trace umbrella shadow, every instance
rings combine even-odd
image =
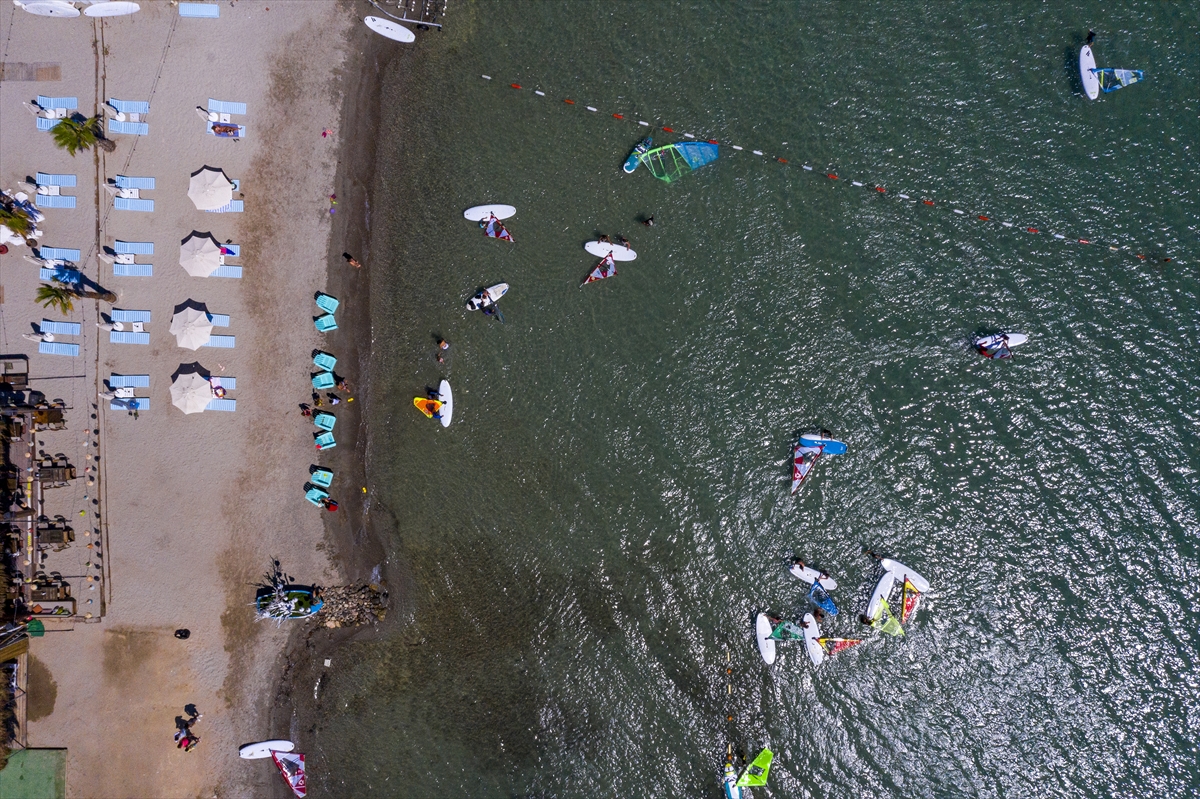
[[[193,362],[185,364],[181,363],[171,377],[172,382],[176,381],[180,376],[190,374],[198,374],[208,381],[211,377],[211,372],[198,362]]]
[[[199,169],[192,173],[191,173],[190,177],[195,177],[203,172],[208,171],[219,173],[232,183],[232,181],[224,171],[223,168],[204,165]]]
[[[189,299],[173,307],[173,315],[178,314],[185,310],[193,309],[205,314],[211,316],[206,304],[192,299]]]
[[[180,241],[181,246],[182,246],[192,239],[195,238],[206,238],[210,240],[219,248],[221,245],[220,243],[211,232],[202,232],[194,230]]]

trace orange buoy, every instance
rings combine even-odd
[[[612,113],[612,117],[618,119],[624,119],[623,115],[614,113],[613,115]]]
[[[986,216],[981,215],[977,217],[980,221],[990,221],[990,218]]]
[[[932,206],[935,204],[933,201],[925,200],[923,200],[923,203],[927,205]]]
[[[877,192],[881,193],[885,193],[885,189],[883,187],[877,186],[875,188]]]
[[[576,102],[568,98],[564,98],[564,103],[572,105],[576,104],[574,103]]]
[[[788,163],[787,159],[781,158],[777,158],[777,159],[780,163],[784,163],[784,164]]]
[[[714,139],[710,139],[706,141],[709,143],[715,145],[719,144],[719,141]]]

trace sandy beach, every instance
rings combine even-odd
[[[34,303],[39,274],[21,246],[0,257],[4,354],[28,354],[32,386],[67,403],[68,430],[44,435],[43,449],[68,454],[82,475],[70,487],[48,492],[45,513],[78,520],[76,545],[50,556],[45,567],[71,580],[81,616],[69,631],[53,631],[31,643],[34,679],[27,736],[29,747],[67,747],[67,795],[96,797],[249,796],[285,791],[269,761],[238,761],[235,748],[248,741],[292,735],[293,730],[271,728],[267,717],[284,668],[282,654],[293,628],[253,620],[253,587],[275,556],[298,582],[335,585],[349,578],[335,568],[325,524],[353,532],[362,486],[357,394],[366,351],[354,338],[369,323],[354,294],[366,276],[343,261],[344,238],[361,216],[363,192],[351,185],[331,215],[331,194],[339,194],[338,159],[358,130],[343,121],[342,94],[357,91],[357,10],[352,3],[239,0],[220,4],[220,19],[181,19],[174,4],[144,1],[138,14],[106,20],[40,18],[6,4],[0,7],[4,65],[56,62],[60,80],[4,80],[0,88],[0,186],[10,189],[36,172],[77,175],[76,208],[46,210],[41,245],[80,249],[83,274],[119,297],[114,305],[82,299],[67,319]],[[90,116],[109,98],[150,103],[146,136],[112,134],[117,151],[67,155],[20,105],[39,95],[78,98],[79,111]],[[310,402],[313,349],[332,351],[357,403],[338,405],[337,450],[319,454],[297,403]],[[185,415],[172,405],[168,389],[179,366],[195,362],[214,376],[236,378],[236,411]],[[179,266],[179,243],[194,230],[239,245],[243,278],[192,277]],[[181,349],[167,329],[178,305],[190,301],[229,318],[229,327],[212,332],[236,337],[233,349]],[[236,180],[243,213],[201,213],[188,198],[189,175],[207,164]],[[210,136],[195,109],[211,99],[246,104],[243,141]],[[154,178],[153,212],[117,211],[102,184],[118,175]],[[56,339],[80,344],[78,357],[47,355],[21,336],[44,319],[80,322],[81,334]],[[97,254],[117,241],[152,242],[152,276],[119,276]],[[134,416],[97,400],[97,390],[113,375],[149,375],[149,387],[135,391],[151,405]],[[114,309],[149,311],[149,345],[114,343],[96,324]],[[310,464],[330,465],[337,473],[330,493],[344,504],[338,519],[307,503],[302,495]],[[340,298],[339,330],[322,335],[314,329],[314,292],[326,289],[328,269],[333,276],[329,291]],[[204,714],[195,728],[202,744],[186,755],[173,745],[174,719],[191,702]],[[179,627],[192,631],[187,641],[172,636]]]

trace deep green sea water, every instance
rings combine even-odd
[[[322,683],[316,727],[303,737],[315,796],[719,796],[723,757],[769,746],[777,755],[765,797],[1083,797],[1200,795],[1197,446],[1200,96],[1200,13],[1194,3],[947,3],[450,3],[446,32],[418,34],[418,56],[388,76],[372,226],[371,515],[387,536],[395,622],[385,640],[346,647]],[[934,584],[903,639],[875,638],[814,668],[799,647],[764,666],[751,632],[757,611],[800,612],[806,587],[784,572],[787,556],[799,553],[839,577],[831,635],[852,635],[876,576],[863,544],[906,562]],[[619,171],[640,130],[613,111],[746,147],[672,185]],[[796,498],[788,495],[792,431],[814,424],[834,429],[851,451],[821,461]],[[1091,102],[1081,96],[1076,55],[1090,26],[1100,65],[1145,69],[1146,82]],[[627,235],[640,255],[613,279],[579,288],[594,261],[580,246],[599,232]],[[514,245],[484,239],[460,212],[483,201],[515,204]],[[445,431],[414,411],[410,399],[444,376],[455,386],[455,423]],[[971,335],[1009,328],[1031,336],[1012,363],[985,362],[969,350]],[[462,309],[476,287],[508,281],[503,325]],[[1016,231],[1027,226],[1131,246],[1149,260]],[[445,366],[434,362],[433,335],[452,342]],[[938,201],[934,208],[896,200],[897,191]],[[977,213],[1017,223],[1012,230],[974,220]]]

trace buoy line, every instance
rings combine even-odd
[[[1175,257],[1150,257],[1132,246],[1118,243],[1106,244],[1095,239],[1061,233],[1031,225],[1002,220],[990,213],[970,213],[955,206],[961,204],[933,200],[916,192],[904,193],[890,190],[877,183],[852,180],[845,182],[842,177],[832,172],[819,171],[809,164],[798,164],[802,171],[855,188],[871,190],[878,194],[916,205],[949,208],[956,215],[980,224],[986,224],[1028,234],[1043,235],[1068,244],[1103,247],[1115,253],[1122,253],[1142,261],[1152,260],[1167,263],[1184,263]],[[603,118],[676,134],[685,138],[726,145],[736,152],[747,152],[788,167],[794,166],[787,158],[770,154],[758,148],[747,149],[743,146],[679,130],[669,125],[643,120],[635,116],[616,112],[602,114],[596,106],[579,105],[576,100],[568,97],[557,98],[563,106],[582,108]],[[526,88],[515,81],[506,86],[519,92],[529,92],[538,97],[552,99],[545,91]],[[484,74],[479,76],[491,85],[504,86],[492,76]]]

